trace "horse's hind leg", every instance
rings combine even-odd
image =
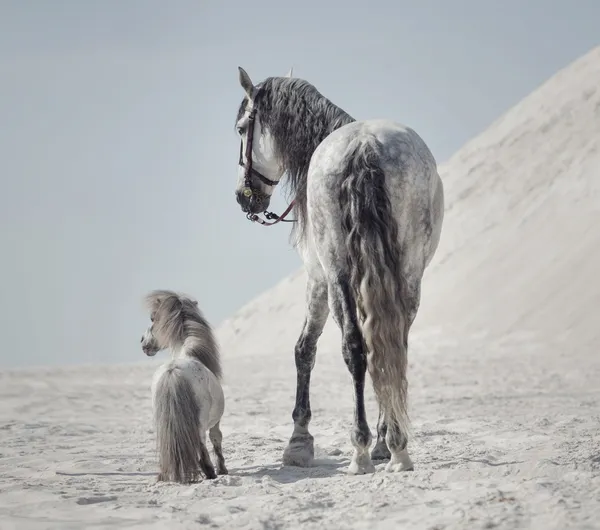
[[[379,414],[377,428],[377,441],[371,453],[371,458],[374,460],[386,460],[390,458],[391,454],[386,442],[387,426],[386,420],[384,414],[383,409],[380,404],[379,409]]]
[[[208,451],[206,447],[205,442],[201,442],[199,449],[199,454],[200,458],[199,462],[200,468],[208,480],[209,479],[215,479],[217,476],[214,468]]]
[[[293,412],[294,429],[290,441],[283,454],[283,465],[309,467],[314,457],[314,440],[308,429],[311,416],[310,399],[309,394],[311,373],[315,363],[317,342],[322,332],[329,313],[328,304],[328,290],[327,283],[320,277],[316,278],[309,275],[307,287],[307,307],[304,325],[300,336],[295,347],[295,360],[297,375],[296,400]]]
[[[391,455],[390,460],[386,467],[386,471],[408,471],[414,469],[413,463],[409,455],[407,447],[408,442],[407,433],[403,432],[397,422],[389,421],[385,417],[383,424],[387,430],[384,435],[386,443]],[[410,329],[416,317],[420,303],[421,283],[421,274],[417,275],[407,275],[407,290],[405,300],[405,305],[407,309],[407,323],[405,335],[405,347],[408,348],[408,337]]]
[[[225,462],[222,450],[222,434],[220,428],[220,424],[218,421],[209,431],[209,437],[212,444],[217,461],[217,474],[222,475],[227,475],[228,471],[225,465]]]
[[[351,435],[351,442],[355,449],[353,457],[348,469],[350,474],[360,474],[373,473],[375,469],[369,454],[369,449],[372,439],[366,416],[364,397],[365,380],[367,368],[367,360],[363,337],[357,321],[355,302],[350,292],[347,280],[336,279],[330,286],[330,293],[333,315],[342,333],[342,349],[344,360],[353,378],[355,403],[354,420]]]

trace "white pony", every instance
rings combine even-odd
[[[224,411],[224,396],[220,381],[222,374],[219,351],[211,327],[200,312],[196,301],[168,290],[155,290],[145,298],[150,314],[151,324],[141,339],[142,349],[146,355],[153,356],[159,351],[167,348],[172,351],[172,359],[163,365],[155,372],[152,383],[152,400],[157,437],[160,469],[158,480],[185,483],[195,482],[200,477],[200,470],[209,480],[228,473],[222,451],[222,435],[219,424]],[[206,445],[206,434],[207,430],[215,452],[217,473],[213,466]]]
[[[412,128],[384,119],[358,121],[321,94],[312,84],[299,78],[272,76],[255,85],[245,70],[239,68],[239,79],[244,95],[237,112],[236,127],[241,140],[236,194],[238,203],[249,219],[268,226],[285,219],[290,207],[280,218],[267,211],[275,186],[284,179],[294,196],[295,237],[308,275],[305,324],[294,349],[297,376],[293,434],[283,456],[284,465],[310,466],[314,456],[313,437],[311,433],[310,380],[315,361],[317,343],[330,311],[342,333],[342,354],[353,379],[355,408],[350,438],[355,450],[348,472],[369,473],[375,470],[372,459],[390,459],[386,469],[393,472],[414,469],[407,448],[409,422],[407,400],[407,363],[408,335],[419,308],[423,273],[435,254],[441,234],[444,212],[444,193],[434,157],[424,141]],[[371,377],[379,405],[378,437],[372,453],[368,454],[372,439],[365,411],[364,389],[367,369]],[[258,216],[265,211],[273,223],[265,222]]]

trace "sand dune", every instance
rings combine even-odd
[[[529,332],[573,337],[574,344],[589,347],[600,338],[600,328],[593,316],[593,309],[600,304],[600,282],[596,279],[600,266],[600,50],[600,46],[558,73],[505,114],[440,167],[446,195],[446,212],[440,246],[424,280],[421,310],[415,324],[416,334],[433,326],[456,338],[477,332],[495,335]],[[232,352],[246,342],[261,348],[290,350],[296,338],[290,326],[272,326],[272,319],[283,311],[299,333],[304,309],[304,273],[300,271],[253,301],[221,326],[224,343]],[[336,348],[339,337],[331,320],[323,341],[327,346]]]
[[[317,461],[312,469],[281,468],[281,454],[290,434],[295,378],[292,352],[304,315],[304,273],[294,274],[240,310],[218,329],[225,359],[227,408],[223,422],[224,450],[231,475],[191,486],[157,485],[149,390],[150,376],[160,360],[131,365],[0,371],[0,529],[161,528],[361,528],[481,529],[485,528],[600,529],[600,330],[596,308],[600,303],[600,229],[600,52],[599,47],[560,72],[476,137],[440,169],[446,186],[447,212],[440,248],[425,281],[421,311],[410,340],[410,375],[411,409],[415,433],[410,445],[416,471],[399,475],[386,474],[381,464],[374,475],[350,477],[344,474],[351,453],[348,432],[353,410],[350,380],[340,356],[339,333],[331,322],[321,341],[312,386],[313,424]],[[372,429],[376,425],[376,406],[369,388],[368,411]]]

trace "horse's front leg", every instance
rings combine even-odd
[[[317,341],[322,332],[329,313],[328,302],[328,289],[325,281],[312,279],[309,276],[307,288],[307,307],[304,325],[300,336],[295,347],[295,361],[297,373],[296,401],[292,416],[294,423],[294,430],[288,445],[283,453],[283,461],[284,465],[304,467],[310,466],[314,457],[314,440],[308,429],[311,417],[310,398],[309,393],[311,372],[315,363]]]

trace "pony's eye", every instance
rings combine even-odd
[[[245,127],[237,127],[237,131],[240,136],[244,134],[245,130],[246,130]]]

